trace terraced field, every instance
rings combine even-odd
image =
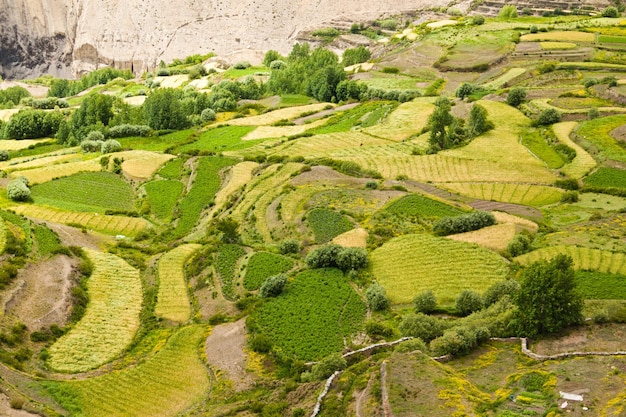
[[[134,151],[119,152],[112,155],[112,159],[116,157],[123,159],[122,168],[126,174],[132,177],[142,179],[149,179],[163,164],[176,157],[173,155],[160,153],[141,150],[132,150]]]
[[[563,254],[571,256],[574,262],[574,269],[586,271],[596,271],[606,273],[626,275],[626,253],[614,252],[584,247],[558,245],[542,248],[515,258],[516,261],[523,265],[527,265],[535,261],[552,259],[559,254]]]
[[[3,219],[0,218],[0,255],[4,253],[6,247],[7,233],[9,232],[5,223]]]
[[[158,264],[158,287],[157,302],[155,308],[155,315],[176,322],[186,322],[191,317],[191,310],[189,297],[187,291],[187,285],[184,274],[184,266],[186,262],[201,246],[196,244],[186,244],[177,247],[161,257]]]
[[[82,172],[96,172],[101,170],[101,166],[98,158],[74,162],[62,163],[17,171],[10,174],[13,177],[23,176],[27,178],[31,184],[38,184],[50,181],[56,178],[60,178],[70,176]]]
[[[432,103],[432,99],[427,99],[421,98],[414,101],[401,104],[381,123],[371,127],[364,129],[365,132],[378,137],[395,141],[402,141],[421,132],[428,122],[428,118],[434,109],[434,105]]]
[[[75,416],[91,416],[104,415],[114,417],[142,416],[149,417],[159,416],[173,417],[202,401],[205,397],[210,385],[207,370],[200,359],[198,347],[205,333],[204,326],[197,325],[177,329],[160,349],[156,350],[141,363],[136,366],[123,370],[84,380],[70,381],[45,381],[41,384],[65,407]]]
[[[234,299],[235,293],[235,280],[237,273],[236,267],[239,259],[243,257],[246,252],[244,248],[235,244],[220,244],[216,258],[215,266],[221,280],[223,296],[230,300]]]
[[[506,274],[506,264],[503,258],[492,252],[475,245],[427,235],[416,234],[402,236],[391,240],[371,253],[371,272],[385,289],[392,303],[399,304],[410,303],[417,294],[432,289],[441,305],[451,305],[462,290],[467,289],[483,292],[492,284],[505,278]]]
[[[323,111],[327,107],[334,107],[334,105],[327,103],[317,103],[308,105],[291,107],[280,109],[265,113],[261,115],[244,118],[229,120],[228,123],[233,126],[262,126],[271,125],[282,120],[289,120],[294,119],[301,115],[307,113]]]
[[[242,162],[235,165],[231,168],[228,182],[218,191],[215,197],[215,204],[217,208],[223,207],[231,196],[252,180],[252,174],[255,169],[259,167],[258,163],[250,161]]]
[[[279,255],[266,252],[257,252],[249,259],[244,276],[243,284],[246,289],[251,291],[259,289],[261,285],[268,277],[278,274],[286,272],[292,268],[294,264],[293,260],[284,256]]]
[[[494,80],[487,83],[483,84],[484,87],[490,89],[497,89],[501,88],[514,79],[520,76],[526,72],[526,68],[512,68]]]
[[[50,356],[47,363],[54,370],[65,372],[81,372],[98,367],[114,359],[122,353],[131,342],[139,326],[139,315],[142,303],[142,286],[138,271],[116,256],[91,250],[85,250],[95,266],[86,286],[90,301],[83,318],[66,334],[55,342],[49,349]]]
[[[494,201],[526,205],[538,207],[559,202],[564,191],[554,187],[527,184],[503,183],[444,183],[438,185],[453,192],[473,198]]]
[[[172,180],[156,180],[145,184],[146,196],[150,205],[150,210],[155,216],[164,221],[169,221],[172,217],[174,209],[184,189],[184,185],[180,181]]]
[[[516,225],[512,223],[504,223],[486,227],[480,230],[447,236],[447,238],[460,242],[473,243],[486,248],[501,252],[505,251],[509,242],[513,239],[517,231]]]
[[[307,223],[314,233],[316,242],[319,243],[325,243],[331,240],[335,237],[350,230],[354,227],[351,221],[340,213],[323,208],[315,208],[307,213]]]
[[[573,178],[580,179],[592,170],[597,164],[593,157],[580,146],[578,144],[571,140],[570,135],[577,127],[577,122],[563,122],[553,125],[553,130],[560,142],[568,146],[576,151],[576,155],[572,161],[561,168],[561,172],[572,177]]]
[[[411,194],[394,201],[384,209],[392,213],[413,216],[440,217],[458,215],[463,213],[463,210],[451,205],[429,198],[419,194]]]

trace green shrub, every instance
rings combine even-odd
[[[283,254],[298,253],[300,249],[300,245],[298,241],[294,239],[290,239],[280,242],[278,248],[280,253]]]
[[[567,190],[577,190],[579,189],[579,185],[578,180],[577,180],[573,178],[565,178],[563,179],[557,179],[555,182],[555,186]]]
[[[475,15],[474,17],[473,15],[471,22],[475,25],[480,25],[484,24],[485,20],[484,16],[480,15]]]
[[[120,152],[122,148],[120,142],[117,141],[113,139],[109,139],[101,143],[101,149],[100,149],[103,154],[109,153]]]
[[[482,86],[481,86],[467,82],[465,82],[459,86],[455,92],[455,96],[463,99],[483,89]]]
[[[370,51],[364,46],[360,46],[356,48],[350,48],[346,49],[343,53],[342,64],[347,67],[352,65],[365,62],[369,60],[371,56]]]
[[[390,74],[396,74],[400,73],[400,69],[396,67],[383,67],[382,70],[383,73]]]
[[[507,251],[511,257],[516,257],[523,254],[527,252],[531,249],[531,243],[530,239],[527,235],[523,234],[518,234],[507,244]]]
[[[428,314],[432,312],[436,309],[437,304],[437,300],[433,290],[429,290],[418,294],[414,299],[415,312],[420,313]]]
[[[8,161],[10,158],[9,152],[5,150],[1,150],[0,153],[0,161]]]
[[[604,17],[615,18],[619,17],[620,14],[617,8],[612,6],[609,6],[602,11],[602,16]]]
[[[561,115],[559,111],[555,109],[544,109],[540,114],[537,120],[537,124],[542,125],[549,125],[557,123],[561,120]]]
[[[567,191],[562,195],[561,200],[562,203],[574,203],[578,202],[579,196],[578,192],[576,191]]]
[[[386,295],[386,290],[380,285],[376,283],[372,283],[368,288],[365,293],[366,298],[369,306],[371,310],[376,311],[381,311],[387,309],[389,305],[388,299]]]
[[[342,357],[340,353],[334,353],[324,358],[318,363],[313,366],[312,370],[312,374],[315,379],[319,380],[324,379],[329,377],[336,371],[342,370],[346,368],[347,364],[346,360]]]
[[[281,60],[275,60],[270,63],[269,68],[272,70],[281,70],[286,68],[287,67],[287,63],[285,61]]]
[[[486,308],[494,304],[500,300],[505,296],[508,296],[511,300],[514,299],[519,291],[520,287],[519,283],[515,280],[511,279],[506,279],[508,280],[501,281],[494,284],[486,290],[483,296],[483,303]]]
[[[238,62],[233,65],[233,68],[236,69],[242,70],[250,68],[251,66],[250,62],[244,61],[240,61],[242,62]]]
[[[512,18],[517,18],[518,16],[517,10],[515,6],[510,4],[502,7],[498,15],[499,18],[509,19]]]
[[[507,99],[507,104],[508,104],[514,107],[517,107],[525,100],[526,96],[526,91],[524,88],[520,87],[516,87],[512,89],[508,92]]]
[[[599,118],[601,116],[599,111],[597,107],[591,107],[588,112],[587,115],[588,119],[591,120]]]
[[[462,316],[466,316],[477,311],[481,310],[483,306],[482,298],[477,292],[469,290],[463,290],[457,298],[455,302],[455,308]]]
[[[80,143],[82,151],[87,153],[94,152],[98,152],[100,151],[102,146],[102,142],[97,141],[85,140]]]
[[[481,229],[482,228],[496,224],[495,218],[492,214],[487,212],[478,211],[454,217],[444,217],[440,219],[433,224],[433,233],[438,236],[446,236],[452,234],[462,233]]]
[[[261,353],[267,353],[271,350],[272,346],[271,340],[266,336],[262,334],[257,334],[250,339],[250,347],[254,352]]]
[[[139,136],[143,137],[148,136],[151,130],[149,126],[145,125],[122,124],[115,126],[111,127],[108,132],[108,136],[111,138],[119,138],[135,136]]]
[[[402,342],[396,346],[395,351],[401,353],[409,353],[413,352],[418,351],[425,353],[429,352],[429,348],[427,344],[423,340],[419,338],[415,338]]]
[[[309,253],[305,259],[305,263],[311,268],[315,268],[336,267],[336,259],[339,251],[342,249],[341,246],[333,244],[329,244],[316,249]]]
[[[431,341],[430,345],[430,349],[435,356],[440,356],[447,355],[458,356],[468,354],[472,349],[476,347],[479,342],[478,332],[476,330],[465,327],[456,327],[450,330],[446,330],[442,336]],[[484,333],[484,328],[480,333]]]
[[[338,268],[345,272],[361,269],[367,267],[367,252],[365,249],[356,247],[346,247],[340,249],[337,254],[336,260],[336,264]]]
[[[19,177],[12,181],[7,184],[7,194],[8,198],[14,201],[27,201],[31,198],[31,193],[28,185],[28,180],[24,177]]]
[[[104,134],[98,130],[92,130],[86,135],[85,140],[90,141],[99,142],[103,142],[105,139]]]
[[[534,34],[538,32],[538,30],[537,26],[533,26],[535,25],[531,26],[530,31],[530,33]]]
[[[209,108],[205,108],[201,113],[200,117],[203,122],[209,122],[214,121],[216,120],[216,116],[215,111]]]
[[[393,336],[393,329],[390,327],[384,324],[374,320],[368,320],[365,324],[365,331],[368,336],[373,340],[378,340],[382,338],[389,338]]]
[[[275,297],[281,294],[287,282],[287,276],[284,274],[279,274],[270,277],[266,279],[264,283],[261,285],[259,294],[263,298]]]
[[[422,339],[423,341],[427,343],[443,334],[445,327],[444,323],[440,319],[421,313],[410,315],[404,318],[399,325],[399,329],[403,336],[413,337]]]

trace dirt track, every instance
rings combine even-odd
[[[205,350],[208,363],[213,367],[225,372],[227,378],[233,381],[235,390],[239,391],[247,389],[252,385],[253,379],[246,371],[246,356],[244,350],[246,339],[246,335],[245,318],[236,322],[224,324],[214,327],[211,333],[206,340],[205,346]]]

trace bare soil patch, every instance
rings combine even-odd
[[[610,133],[611,136],[618,141],[626,142],[626,125],[622,125],[617,128],[612,130]]]
[[[237,391],[248,389],[253,384],[253,379],[251,375],[246,372],[246,365],[247,359],[244,350],[246,342],[246,334],[245,319],[240,319],[238,322],[224,324],[214,327],[211,333],[207,338],[205,344],[205,351],[208,363],[212,366],[225,372],[228,378],[232,380]]]
[[[569,352],[588,352],[592,351],[605,352],[626,351],[626,324],[611,323],[599,325],[586,325],[571,329],[564,335],[559,337],[543,339],[533,343],[530,349],[537,354],[546,355],[551,355]]]
[[[329,167],[323,166],[313,166],[311,170],[303,173],[297,176],[290,181],[291,184],[295,186],[304,185],[315,182],[323,181],[326,183],[355,185],[368,183],[368,179],[358,179],[338,172]]]
[[[56,232],[64,246],[76,246],[89,249],[100,250],[103,243],[113,240],[110,236],[106,236],[95,232],[83,232],[73,227],[55,223],[46,222],[46,226]]]
[[[62,327],[66,322],[71,306],[71,295],[72,277],[74,273],[75,263],[70,257],[63,255],[59,255],[41,262],[29,264],[18,273],[15,290],[5,305],[5,311],[14,315],[32,331],[56,324]]]
[[[34,414],[29,412],[25,410],[17,409],[12,408],[10,404],[10,400],[8,396],[3,393],[0,393],[0,416],[7,417],[38,417],[40,414]]]

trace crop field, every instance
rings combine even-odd
[[[290,120],[296,118],[305,113],[318,112],[324,110],[327,106],[334,107],[334,105],[327,103],[317,103],[308,105],[284,108],[285,109],[279,109],[256,116],[229,120],[228,123],[233,126],[258,126],[271,125],[282,120]]]
[[[45,257],[51,254],[62,247],[58,235],[47,227],[39,224],[34,224],[32,230],[37,247],[37,251],[40,256]],[[5,236],[6,232],[3,228],[5,227],[4,224],[0,228],[0,240],[2,241],[5,239],[1,236]],[[4,243],[0,243],[0,255],[4,249]]]
[[[304,211],[304,207],[312,196],[325,189],[323,186],[309,184],[309,185],[297,187],[295,190],[287,194],[282,198],[280,211],[282,219],[287,223],[290,223],[294,221],[300,212]]]
[[[178,146],[183,143],[186,143],[195,132],[194,128],[185,130],[179,131],[156,137],[138,137],[122,138],[118,139],[123,148],[129,147],[134,149],[147,151],[160,152],[164,152],[166,149]]]
[[[282,138],[301,134],[310,129],[313,129],[326,123],[326,120],[321,119],[307,124],[296,125],[292,126],[260,126],[241,138],[242,141],[253,141],[272,138]]]
[[[306,218],[308,224],[314,233],[316,242],[319,243],[325,243],[331,240],[335,237],[354,228],[354,226],[350,220],[341,214],[337,212],[323,208],[315,208],[307,213]]]
[[[612,116],[586,121],[581,123],[576,131],[576,134],[592,144],[601,154],[607,158],[622,162],[626,162],[626,150],[620,146],[618,142],[609,133],[616,128],[626,123],[626,116],[619,115],[617,116]]]
[[[212,152],[216,153],[241,149],[252,146],[256,143],[252,141],[242,141],[242,138],[254,130],[254,127],[248,126],[224,126],[210,129],[202,133],[197,140],[189,144],[180,147],[176,150],[183,153],[191,151]],[[236,119],[239,120],[247,120],[245,119]]]
[[[259,165],[258,163],[250,161],[246,161],[236,164],[231,168],[228,182],[218,191],[215,197],[215,201],[216,207],[221,208],[233,194],[244,187],[252,180],[252,173]]]
[[[626,188],[626,170],[615,168],[605,167],[601,167],[584,179],[584,184],[596,187],[609,188]]]
[[[515,258],[520,264],[525,265],[541,260],[549,260],[560,254],[570,255],[574,262],[574,269],[585,271],[593,271],[605,273],[626,275],[626,253],[614,252],[584,247],[570,246],[559,245],[541,248]]]
[[[157,173],[161,177],[172,180],[178,180],[182,178],[184,168],[185,160],[184,158],[177,158],[171,160],[164,165]]]
[[[460,242],[473,243],[486,248],[500,252],[506,250],[508,243],[512,240],[516,233],[517,229],[516,225],[512,223],[504,223],[486,227],[482,229],[470,232],[445,236],[448,238]]]
[[[510,68],[507,72],[490,82],[483,84],[484,87],[488,89],[498,89],[503,87],[509,82],[523,74],[527,71],[525,68]]]
[[[184,185],[180,181],[170,180],[156,180],[145,184],[146,195],[150,206],[150,211],[157,217],[162,220],[167,221],[171,220],[174,208],[184,189]]]
[[[177,322],[186,322],[191,316],[190,302],[187,290],[187,285],[184,274],[184,266],[186,262],[201,246],[196,244],[185,244],[179,246],[163,255],[160,259],[158,265],[158,287],[157,302],[155,308],[155,315]]]
[[[415,101],[404,103],[400,105],[381,123],[371,127],[366,128],[364,131],[374,136],[395,141],[403,141],[421,132],[428,122],[428,118],[434,109],[434,105],[428,99],[416,99]]]
[[[294,263],[290,258],[276,254],[265,252],[260,252],[253,254],[248,262],[243,281],[244,288],[251,291],[259,289],[262,283],[269,277],[281,273],[287,272],[293,267]]]
[[[164,163],[176,157],[174,155],[138,150],[121,152],[112,154],[111,158],[123,158],[122,169],[129,176],[141,179],[149,179]]]
[[[135,211],[132,187],[119,176],[108,172],[90,172],[88,173],[81,173],[40,184],[32,187],[32,196],[36,204],[53,206],[72,211],[90,211],[103,213],[107,210],[122,211]]]
[[[385,210],[395,214],[414,216],[436,217],[455,216],[463,213],[464,211],[456,207],[424,196],[419,194],[411,194],[394,201],[385,208]]]
[[[225,298],[232,300],[235,294],[234,283],[237,273],[236,266],[239,259],[245,255],[246,251],[241,246],[234,244],[220,244],[216,259],[216,269],[221,279],[222,287],[222,291]]]
[[[152,417],[157,416],[174,417],[203,400],[210,386],[209,378],[206,369],[199,356],[198,347],[205,333],[205,328],[196,325],[177,329],[161,348],[136,366],[123,370],[84,380],[68,381],[45,381],[41,384],[67,409],[75,416],[93,416],[104,415],[112,417]]]
[[[0,218],[0,255],[4,253],[6,246],[7,236],[8,230],[6,225],[3,219]]]
[[[570,134],[577,126],[577,122],[563,122],[553,125],[553,130],[559,141],[568,146],[576,151],[576,155],[571,162],[562,167],[561,171],[565,174],[577,179],[581,178],[591,171],[597,164],[593,157],[580,146],[570,139]]]
[[[522,144],[528,148],[530,152],[543,161],[551,169],[556,169],[561,168],[564,164],[562,157],[549,145],[538,130],[529,129],[524,131],[521,137]]]
[[[533,233],[537,232],[539,228],[538,224],[530,220],[520,217],[503,212],[497,211],[490,212],[495,216],[496,222],[500,224],[504,223],[508,223],[513,224]]]
[[[345,247],[357,247],[366,248],[367,245],[368,231],[362,228],[355,228],[339,235],[335,237],[332,241],[332,243]]]
[[[64,372],[81,372],[101,366],[120,355],[132,340],[139,326],[139,315],[142,303],[142,286],[138,271],[116,256],[87,249],[87,253],[94,266],[94,270],[86,285],[90,300],[83,318],[66,334],[55,342],[49,349],[50,357],[47,363],[53,369]]]
[[[543,41],[566,42],[572,42],[591,43],[595,42],[595,34],[593,33],[573,31],[550,31],[548,32],[523,35],[520,39],[522,41]]]
[[[288,286],[284,294],[279,297],[268,300],[257,313],[257,322],[261,330],[265,334],[288,356],[293,356],[301,360],[318,360],[331,353],[341,351],[344,347],[343,337],[349,340],[350,336],[360,330],[367,308],[338,269],[317,269],[300,272]]]
[[[191,189],[183,198],[179,204],[180,214],[174,233],[175,236],[181,237],[189,233],[198,221],[202,211],[214,202],[215,195],[221,186],[221,180],[219,175],[219,171],[224,168],[235,163],[233,159],[217,157],[204,157],[199,159],[198,165],[196,169],[196,175]]]
[[[626,44],[626,36],[619,36],[603,35],[599,35],[598,38],[598,42],[602,43],[617,44]]]
[[[281,155],[312,157],[324,157],[331,156],[338,151],[349,149],[353,153],[355,148],[366,148],[372,146],[389,144],[390,142],[386,140],[373,137],[364,133],[356,132],[345,132],[326,134],[321,134],[309,137],[301,138],[294,141],[290,141],[276,149],[274,153]]]
[[[33,139],[11,140],[0,140],[0,150],[11,151],[16,151],[29,148],[30,146],[37,145],[43,143],[54,143],[54,139]]]
[[[503,183],[464,183],[452,183],[438,184],[442,187],[454,192],[473,198],[491,201],[495,201],[535,206],[542,206],[559,202],[564,191],[554,187],[527,184]]]
[[[568,42],[543,41],[545,42],[540,42],[541,49],[544,50],[567,50],[576,49],[578,45],[574,43]]]
[[[417,90],[418,88],[417,84],[423,80],[404,75],[389,74],[373,71],[367,73],[371,75],[370,77],[359,80],[371,88],[385,90]]]
[[[626,300],[626,276],[623,275],[588,271],[577,271],[575,280],[578,290],[585,299],[591,299],[610,300],[615,299]]]
[[[584,109],[587,111],[592,107],[596,107],[600,109],[604,108],[608,108],[614,105],[611,101],[596,97],[559,97],[554,99],[549,102],[552,106],[557,107],[561,109]]]
[[[58,209],[33,205],[18,205],[10,208],[20,214],[37,219],[47,221],[69,225],[76,225],[99,232],[112,235],[116,235],[135,236],[147,227],[148,222],[142,218],[130,217],[115,215],[104,215],[96,213],[66,211]]]
[[[475,245],[427,235],[416,234],[402,236],[391,240],[372,252],[370,256],[372,274],[385,289],[392,303],[397,304],[409,304],[417,294],[432,289],[441,305],[451,305],[462,290],[469,289],[482,293],[491,285],[505,278],[506,274],[506,264],[503,258],[493,252]]]
[[[10,174],[11,177],[25,176],[31,184],[38,184],[53,180],[54,179],[70,176],[82,172],[94,172],[102,170],[98,157],[93,159],[85,160],[74,162],[63,163],[18,171]]]
[[[82,156],[74,153],[69,154],[53,152],[55,153],[52,155],[42,155],[38,157],[34,157],[14,158],[8,161],[0,162],[0,168],[8,172],[30,169],[44,166],[72,161],[79,161],[83,160]]]

